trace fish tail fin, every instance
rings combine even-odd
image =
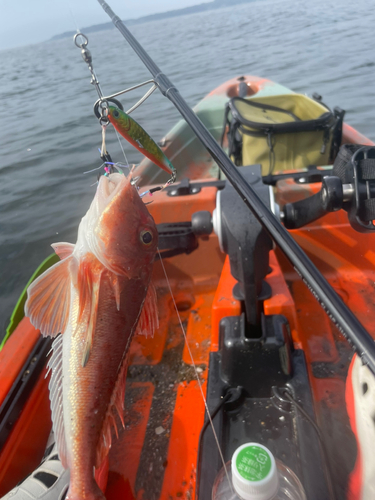
[[[105,496],[94,479],[90,484],[90,488],[85,490],[84,495],[85,500],[106,500]],[[82,500],[83,496],[82,497],[82,492],[72,489],[70,485],[66,498],[66,500]]]

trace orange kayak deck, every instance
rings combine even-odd
[[[205,417],[203,398],[187,345],[193,358],[204,394],[207,386],[209,356],[218,350],[219,321],[228,316],[239,316],[242,304],[233,297],[232,291],[235,281],[230,272],[228,259],[221,253],[216,235],[212,235],[200,241],[199,248],[189,255],[179,255],[165,260],[164,264],[179,315],[186,332],[186,342],[161,264],[155,263],[153,280],[157,288],[160,326],[152,339],[137,337],[133,340],[127,381],[125,405],[125,429],[118,422],[119,436],[114,440],[109,456],[109,469],[106,493],[107,500],[124,499],[150,500],[195,499],[199,436]],[[354,450],[351,461],[344,460],[338,448],[329,447],[330,462],[336,464],[335,479],[340,498],[344,498],[348,475],[355,462],[355,441],[351,431],[345,406],[345,380],[352,351],[281,253],[277,250],[270,252],[270,271],[265,280],[272,289],[272,296],[264,301],[264,315],[281,314],[287,318],[295,348],[304,349],[317,420],[323,435],[331,443],[345,441],[348,450]],[[354,233],[343,213],[337,212],[292,233],[295,238],[374,337],[375,329],[372,321],[375,311],[375,305],[372,300],[375,278],[375,253],[368,249],[363,257],[358,247],[372,249],[374,236]],[[4,494],[36,467],[42,456],[50,427],[50,418],[47,383],[42,372],[0,455],[0,495]],[[212,211],[215,206],[216,187],[205,187],[198,195],[171,197],[165,192],[159,193],[149,208],[156,222],[174,222],[190,220],[193,213],[202,209]],[[28,352],[35,343],[38,335],[25,317],[1,353],[2,360],[18,359],[18,365],[22,366]],[[285,181],[278,184],[277,197],[281,204],[312,194],[319,184],[294,188]],[[4,398],[9,386],[4,385],[10,372],[3,370],[0,374],[0,384]]]

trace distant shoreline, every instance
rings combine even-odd
[[[200,4],[189,7],[169,11],[145,16],[135,19],[130,19],[122,21],[128,26],[142,23],[150,21],[160,20],[170,18],[212,10],[214,10],[238,4],[242,4],[251,2],[256,0],[215,0],[210,2]],[[107,23],[104,23],[82,28],[82,32],[87,33],[112,29],[114,26],[111,21]],[[52,37],[51,40],[56,40],[73,36],[77,33],[74,31],[69,31]]]

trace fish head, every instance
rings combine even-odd
[[[114,173],[107,176],[101,176],[98,185],[96,195],[90,208],[80,226],[82,239],[88,248],[106,268],[118,275],[130,278],[139,278],[145,273],[149,274],[156,254],[158,242],[158,232],[154,220],[140,197],[136,187],[132,184],[130,174],[128,177],[119,173]]]

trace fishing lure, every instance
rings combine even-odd
[[[155,142],[141,126],[125,112],[114,106],[110,106],[108,109],[108,119],[119,133],[123,137],[145,156],[172,176],[171,182],[175,181],[176,171],[173,165]]]

